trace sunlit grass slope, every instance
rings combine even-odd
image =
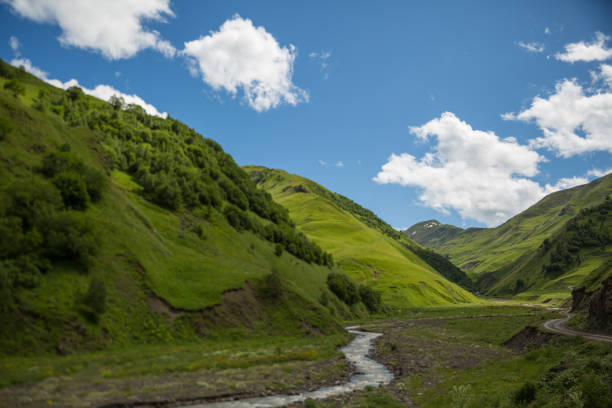
[[[534,205],[496,228],[477,228],[465,230],[450,240],[432,242],[431,247],[442,254],[447,254],[454,263],[461,266],[471,264],[471,268],[467,272],[474,278],[488,272],[494,272],[515,261],[528,251],[537,249],[544,240],[559,230],[582,209],[602,203],[607,195],[612,194],[612,174],[595,180],[588,184],[550,194]]]
[[[363,282],[382,292],[383,299],[387,304],[400,307],[411,306],[447,304],[479,301],[474,295],[441,276],[408,248],[412,243],[404,245],[398,240],[384,234],[379,230],[367,225],[354,215],[314,192],[324,188],[309,180],[280,170],[273,170],[256,166],[248,166],[244,168],[257,183],[259,187],[265,189],[279,203],[288,208],[291,216],[300,230],[327,251],[332,253],[335,259],[345,271],[358,281]]]
[[[208,167],[217,164],[215,179],[233,187],[223,172],[233,172],[233,177],[243,177],[243,189],[257,190],[248,177],[214,142],[197,144],[195,132],[186,143],[161,127],[187,128],[172,119],[154,118],[142,113],[142,120],[154,122],[155,130],[130,122],[129,112],[114,108],[108,103],[83,94],[77,95],[78,107],[70,101],[68,94],[0,61],[0,116],[2,126],[0,138],[0,209],[1,213],[0,294],[0,354],[37,354],[128,346],[136,344],[166,344],[197,340],[202,337],[229,335],[232,339],[248,336],[300,336],[311,333],[335,334],[341,330],[337,315],[347,310],[327,289],[326,278],[332,268],[303,261],[285,251],[275,255],[275,244],[255,232],[234,227],[227,220],[224,210],[231,206],[223,190],[219,190],[216,206],[187,206],[186,201],[173,210],[152,203],[134,176],[134,166],[112,163],[111,152],[137,132],[151,138],[149,143],[132,139],[130,148],[164,156],[169,166],[177,160],[188,163],[187,153],[199,145]],[[35,262],[49,250],[39,243],[41,235],[12,220],[21,220],[13,215],[31,204],[24,201],[12,210],[19,197],[10,191],[25,190],[33,180],[54,190],[53,179],[45,178],[40,169],[44,158],[56,151],[66,152],[100,173],[105,185],[99,200],[90,202],[85,209],[58,208],[51,218],[61,215],[85,221],[96,241],[86,269],[72,258],[67,249],[61,258],[55,255],[39,270],[25,262]],[[94,319],[88,319],[80,308],[81,300],[94,280],[101,281],[106,293],[106,308]],[[263,278],[273,272],[279,273],[283,293],[278,299],[268,299],[259,292]],[[3,86],[9,81],[6,74],[25,87],[24,92],[15,94]],[[221,303],[226,292],[233,296],[235,306],[217,310],[212,307]],[[248,209],[241,214],[266,225],[273,223]],[[104,116],[110,125],[92,130],[91,122]],[[33,240],[22,244],[16,235],[23,230]],[[324,291],[331,300],[326,308],[318,304]],[[63,236],[44,233],[49,242],[65,240]],[[270,198],[259,196],[260,204],[275,205]],[[15,243],[25,248],[17,255],[12,255]],[[36,206],[40,204],[34,190],[32,201]],[[218,188],[211,177],[208,188]],[[30,271],[12,265],[29,265]],[[71,245],[80,245],[79,239],[72,239]],[[198,176],[200,170],[193,170],[192,178]],[[284,224],[285,231],[292,230],[290,224]],[[121,131],[112,128],[113,122]]]

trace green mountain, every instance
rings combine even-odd
[[[336,194],[309,180],[283,171],[256,166],[246,166],[245,169],[258,186],[271,194],[274,199],[288,209],[299,230],[331,254],[338,263],[351,277],[380,291],[385,303],[397,307],[474,302],[478,300],[474,295],[444,277],[443,273],[458,282],[470,282],[465,275],[444,258],[430,251],[424,250],[395,230],[371,212],[343,196]],[[437,270],[429,264],[437,265]]]
[[[21,354],[105,348],[147,343],[175,343],[211,336],[271,335],[298,336],[310,333],[340,333],[339,316],[349,313],[347,307],[328,291],[326,282],[329,271],[338,271],[330,256],[296,229],[286,210],[261,191],[218,144],[173,119],[148,116],[142,108],[112,97],[111,104],[86,95],[78,88],[59,90],[0,60],[0,321],[0,353]],[[318,303],[325,296],[326,308]]]
[[[428,220],[415,224],[409,228],[402,231],[406,236],[421,245],[427,247],[434,247],[452,239],[464,231],[463,229],[449,224],[442,224],[436,220]]]
[[[612,174],[583,185],[550,194],[534,205],[496,228],[472,228],[449,234],[450,229],[438,223],[429,222],[429,229],[422,222],[406,230],[409,235],[413,233],[417,241],[447,256],[475,279],[480,290],[488,294],[505,296],[520,294],[519,298],[535,300],[559,299],[568,297],[572,287],[580,283],[583,278],[599,268],[609,259],[610,254],[606,244],[597,244],[591,247],[569,242],[571,229],[578,225],[593,223],[598,225],[588,231],[594,236],[609,234],[610,229],[609,222],[601,222],[595,217],[598,211],[605,211],[606,206],[592,213],[590,209],[602,205],[612,192]],[[564,264],[554,260],[565,255],[564,247],[573,247],[572,254]],[[597,245],[604,247],[596,250]]]

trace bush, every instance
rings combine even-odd
[[[11,121],[8,118],[4,117],[0,117],[0,141],[3,140],[10,134],[13,129],[13,125]]]
[[[275,246],[274,254],[278,257],[280,257],[282,255],[283,251],[283,246],[280,244],[278,242]]]
[[[86,184],[79,174],[72,172],[66,172],[56,175],[53,179],[53,184],[57,187],[61,194],[64,205],[68,208],[79,210],[85,210],[89,204],[90,198]]]
[[[107,293],[104,281],[98,278],[93,278],[90,282],[87,293],[80,299],[80,312],[89,320],[96,323],[99,319],[99,315],[104,313],[106,309],[106,299]]]
[[[11,91],[14,97],[18,97],[20,95],[25,95],[25,86],[19,81],[15,79],[12,79],[4,84],[4,89]]]
[[[97,245],[93,229],[91,225],[83,214],[72,212],[60,212],[51,221],[49,230],[46,237],[45,248],[47,254],[51,259],[62,260],[68,260],[78,262],[86,271],[91,266]]]
[[[381,294],[370,287],[365,285],[359,285],[359,295],[362,301],[370,312],[376,312],[380,310],[382,303]]]
[[[281,297],[283,291],[282,284],[279,273],[274,270],[271,273],[265,276],[261,288],[261,293],[264,298],[273,299],[277,299]]]
[[[352,305],[359,302],[360,298],[358,289],[355,283],[347,276],[343,274],[333,272],[328,275],[327,284],[330,290],[341,300],[348,305]]]
[[[514,393],[513,397],[513,401],[517,404],[525,405],[529,403],[535,399],[536,395],[537,389],[536,385],[530,382],[526,382],[521,388]]]

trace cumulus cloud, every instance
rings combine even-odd
[[[328,163],[322,160],[318,160],[318,163],[322,166],[326,166],[327,164]]]
[[[534,42],[526,43],[522,41],[517,41],[517,45],[531,53],[542,53],[545,49],[545,48],[544,44],[538,42]]]
[[[612,88],[612,65],[606,64],[602,64],[599,66],[600,72],[592,71],[590,72],[594,82],[601,80],[608,87]]]
[[[47,73],[33,65],[30,60],[23,58],[17,58],[10,61],[11,65],[18,67],[23,67],[26,71],[52,85],[62,89],[67,89],[73,86],[77,86],[81,88],[85,94],[107,101],[113,96],[117,96],[123,98],[126,104],[135,104],[140,106],[149,114],[161,117],[167,117],[167,113],[158,111],[156,107],[146,102],[140,96],[133,94],[128,94],[121,92],[109,85],[101,84],[92,89],[87,88],[83,86],[75,79],[71,79],[65,82],[57,79],[50,79]]]
[[[535,122],[542,131],[543,135],[531,141],[531,146],[537,148],[545,148],[555,151],[562,157],[568,157],[582,153],[593,151],[607,151],[612,152],[612,137],[610,132],[612,128],[612,92],[600,90],[595,92],[587,92],[574,80],[566,79],[556,84],[555,92],[547,97],[536,96],[533,100],[530,107],[517,114],[511,113],[502,114],[502,118],[506,120],[519,120],[527,122]]]
[[[590,43],[581,42],[566,44],[564,52],[555,54],[555,58],[562,61],[571,63],[579,61],[591,62],[592,61],[603,61],[612,57],[612,49],[606,47],[606,42],[611,38],[600,32],[596,32],[594,41]]]
[[[343,161],[337,161],[335,165],[336,167],[340,168],[344,167],[344,165]]]
[[[91,50],[99,52],[108,59],[118,59],[131,57],[141,50],[149,48],[156,49],[169,58],[175,55],[176,50],[168,41],[161,38],[159,32],[152,30],[147,30],[143,25],[144,20],[159,21],[165,21],[165,17],[174,17],[169,5],[169,0],[115,0],[93,1],[51,0],[2,0],[7,2],[18,15],[40,23],[58,24],[62,31],[59,40],[62,45]]]
[[[591,177],[595,177],[597,178],[605,176],[611,173],[612,173],[612,167],[604,170],[600,169],[592,169],[587,172],[586,175]]]
[[[283,103],[294,105],[308,100],[308,93],[294,85],[292,81],[294,61],[297,53],[294,46],[281,47],[275,38],[262,27],[255,27],[251,21],[236,15],[232,19],[225,21],[218,31],[186,43],[182,54],[190,59],[190,70],[192,74],[200,74],[203,81],[217,91],[223,89],[234,96],[241,90],[248,105],[258,112],[266,111]]]
[[[549,27],[546,27],[544,31],[544,32],[546,35],[550,35],[551,33],[551,31]]]
[[[440,118],[434,119],[422,126],[411,128],[411,133],[421,140],[435,139],[436,143],[432,150],[419,159],[407,153],[392,154],[374,179],[378,183],[384,184],[395,183],[405,186],[414,186],[423,189],[419,197],[423,204],[447,214],[452,208],[465,218],[470,218],[491,226],[501,223],[533,204],[546,195],[557,190],[586,182],[584,178],[560,179],[557,184],[543,186],[529,178],[539,173],[538,164],[546,159],[527,146],[521,145],[513,138],[500,139],[494,132],[473,129],[469,124],[461,120],[452,113],[446,111]]]

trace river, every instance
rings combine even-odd
[[[322,387],[313,391],[307,391],[292,395],[279,394],[271,396],[247,398],[241,400],[196,404],[180,407],[185,408],[256,408],[278,407],[311,399],[315,400],[327,398],[363,389],[369,386],[376,387],[387,384],[392,380],[393,374],[383,365],[368,357],[368,355],[373,348],[373,340],[382,334],[356,330],[359,327],[347,327],[348,331],[356,336],[350,343],[341,349],[347,360],[355,366],[357,374],[353,375],[347,383],[339,385]]]

